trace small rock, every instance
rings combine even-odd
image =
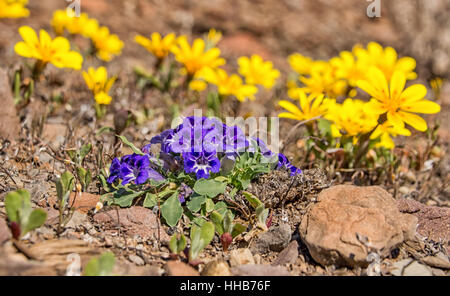
[[[93,228],[89,230],[88,233],[89,235],[93,236],[97,234],[97,231]]]
[[[231,251],[230,254],[230,258],[229,260],[232,267],[241,265],[250,264],[255,264],[255,262],[251,251],[247,248],[242,248],[240,249],[236,249]]]
[[[83,223],[87,222],[87,215],[76,211],[74,211],[72,216],[69,221],[66,225],[65,227],[67,228],[76,229],[80,227]]]
[[[169,276],[199,276],[199,274],[197,270],[190,266],[182,262],[178,261],[168,261],[165,267],[166,271]]]
[[[231,270],[234,276],[289,276],[291,275],[285,268],[281,266],[261,265],[251,264],[247,264],[249,265],[242,265],[234,267]]]
[[[204,268],[201,275],[204,276],[230,276],[232,275],[229,267],[227,263],[221,260],[216,260],[208,263]]]
[[[279,252],[283,250],[288,244],[291,239],[291,234],[292,232],[290,226],[287,224],[280,224],[280,225],[272,227],[266,232],[259,234],[258,237],[253,240],[250,245],[250,250],[254,253],[264,254],[270,251]]]
[[[393,264],[391,270],[391,274],[397,276],[432,276],[433,274],[431,269],[425,265],[421,264],[418,262],[411,259],[404,259]]]
[[[73,208],[77,211],[82,213],[87,214],[90,210],[95,208],[97,203],[100,199],[100,195],[93,194],[85,192],[77,193],[73,192],[70,196],[69,201],[70,206],[73,202]]]
[[[449,261],[442,258],[440,258],[436,256],[426,256],[428,257],[421,258],[421,261],[426,264],[430,266],[439,268],[444,269],[450,269],[450,263]]]
[[[300,226],[300,236],[307,246],[310,253],[314,260],[324,266],[331,265],[356,267],[355,266],[367,267],[368,263],[366,259],[370,251],[368,247],[379,251],[382,257],[388,256],[391,250],[406,240],[415,239],[415,232],[417,225],[417,218],[411,215],[400,213],[397,208],[395,199],[387,192],[379,186],[361,187],[350,185],[338,185],[322,191],[318,197],[318,203],[314,204],[302,219]]]
[[[140,257],[136,255],[132,254],[128,256],[128,258],[131,262],[137,264],[135,265],[141,266],[145,265],[145,261]]]
[[[152,210],[138,206],[134,206],[132,207],[119,209],[116,213],[116,209],[98,213],[94,215],[94,221],[102,226],[106,230],[117,230],[119,220],[120,222],[120,226],[122,230],[126,231],[129,236],[139,235],[145,240],[151,240],[153,241],[158,239],[157,217]],[[170,239],[169,235],[164,231],[163,227],[160,227],[160,238],[162,242],[168,242]],[[119,217],[116,215],[119,214]]]
[[[288,246],[283,250],[273,262],[272,265],[283,265],[291,263],[295,263],[297,259],[299,254],[298,251],[298,244],[296,240],[290,242]]]
[[[11,233],[9,228],[5,220],[4,219],[0,219],[0,246],[5,242],[11,238]]]

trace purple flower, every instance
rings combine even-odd
[[[249,143],[245,136],[243,132],[238,126],[228,127],[224,124],[223,126],[224,130],[223,145],[223,150],[228,158],[233,159],[237,156],[239,152],[244,152],[249,145]]]
[[[278,161],[279,159],[276,169],[278,170],[284,168],[290,170],[290,176],[294,176],[302,173],[302,170],[292,165],[284,154],[280,153],[278,155]]]
[[[132,181],[139,185],[144,183],[150,179],[158,181],[164,180],[164,178],[150,166],[151,164],[148,155],[143,155],[133,154],[122,157],[120,161],[116,158],[113,161],[110,168],[111,173],[107,181],[111,183],[115,182],[118,178],[122,179],[122,184],[125,185]]]
[[[121,164],[118,158],[114,158],[110,167],[110,175],[107,180],[107,182],[111,184],[115,182],[115,180],[119,178],[120,176],[120,170]]]
[[[220,161],[215,153],[205,152],[207,151],[201,152],[197,152],[194,151],[190,152],[183,153],[184,169],[186,173],[195,173],[198,180],[202,178],[208,179],[211,173],[218,173],[220,170]]]
[[[256,152],[256,150],[259,150],[264,157],[269,158],[273,157],[275,155],[267,146],[261,139],[257,138],[252,138],[253,141],[250,143],[252,144],[248,149],[249,152]]]

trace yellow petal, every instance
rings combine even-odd
[[[402,120],[414,128],[420,131],[426,131],[427,129],[427,124],[425,120],[421,117],[417,115],[412,113],[405,112],[400,111],[398,114]]]
[[[31,27],[27,26],[23,26],[19,28],[19,33],[25,42],[26,43],[30,46],[36,47],[39,43],[39,41],[36,33]]]
[[[390,99],[393,100],[397,100],[397,99],[400,95],[404,89],[406,81],[406,77],[403,73],[399,71],[395,71],[393,75],[392,76],[390,83]]]
[[[434,102],[427,100],[419,100],[421,101],[407,102],[406,104],[402,104],[401,109],[402,110],[415,113],[432,114],[440,112],[441,108],[440,105]]]
[[[296,115],[295,115],[291,113],[283,112],[279,114],[278,117],[283,118],[285,118],[297,120],[303,120],[303,117]]]
[[[292,103],[288,101],[284,100],[280,100],[278,104],[285,109],[290,112],[300,117],[302,116],[302,113],[299,108]]]
[[[418,101],[422,99],[426,96],[427,92],[427,90],[425,86],[420,84],[415,84],[405,89],[400,96],[400,100],[403,102],[411,102]]]

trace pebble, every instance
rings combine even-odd
[[[132,254],[133,255],[129,255],[128,259],[132,262],[139,266],[141,266],[145,265],[145,261],[140,257],[136,255]]]

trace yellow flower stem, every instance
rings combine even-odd
[[[371,131],[360,136],[359,141],[360,143],[358,147],[357,152],[355,159],[354,166],[352,167],[357,168],[363,156],[366,155],[369,149],[370,137],[371,135],[380,124],[379,122]]]
[[[105,116],[106,112],[106,105],[102,105],[97,103],[95,103],[94,108],[95,106],[96,115],[97,119],[101,119]]]
[[[32,78],[33,80],[38,81],[40,76],[44,70],[47,64],[47,62],[43,62],[42,60],[37,60],[35,64],[34,65],[33,69]]]

